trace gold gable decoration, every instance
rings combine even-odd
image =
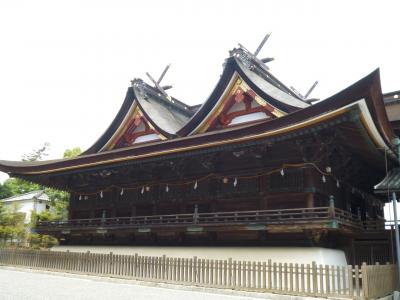
[[[265,113],[266,118],[279,118],[287,114],[280,110],[254,92],[238,74],[233,81],[233,82],[221,98],[217,103],[212,113],[204,120],[202,125],[197,129],[195,133],[203,133],[209,131],[220,129],[233,125],[231,124],[232,120],[236,117],[248,115],[256,113]],[[245,105],[243,110],[230,111],[233,106],[237,103],[241,103],[242,101]]]
[[[117,130],[116,133],[107,144],[106,150],[110,150],[122,148],[130,146],[134,144],[137,138],[143,136],[147,135],[156,134],[160,140],[164,140],[167,138],[157,131],[154,127],[147,119],[143,113],[137,104],[134,109],[131,111]]]

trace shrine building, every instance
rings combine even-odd
[[[226,60],[219,80],[208,99],[201,105],[191,106],[168,95],[157,81],[154,87],[140,79],[133,80],[119,111],[110,125],[91,147],[77,157],[46,161],[28,162],[0,161],[0,170],[10,175],[70,193],[69,217],[66,221],[40,222],[36,231],[57,236],[64,244],[239,245],[324,247],[344,250],[349,262],[370,261],[391,262],[393,249],[390,234],[385,228],[383,208],[388,199],[373,193],[373,188],[386,174],[386,169],[397,165],[396,152],[392,141],[395,135],[387,114],[381,89],[379,69],[329,98],[319,101],[308,100],[276,78],[264,62],[241,46],[232,50]]]

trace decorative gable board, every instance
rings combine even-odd
[[[127,115],[116,132],[110,140],[102,150],[108,150],[117,149],[121,148],[128,147],[134,144],[158,140],[165,140],[166,138],[156,130],[149,120],[145,116],[141,110],[138,105],[135,105]]]
[[[220,129],[240,124],[272,118],[278,118],[284,116],[286,113],[278,109],[269,103],[267,99],[263,99],[252,90],[242,79],[238,74],[236,74],[230,84],[227,88],[223,95],[217,103],[214,108],[201,124],[195,130],[192,134],[201,133]]]

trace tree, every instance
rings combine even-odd
[[[15,195],[23,194],[26,193],[40,189],[40,185],[29,182],[19,178],[10,178],[5,181],[3,185],[3,189],[7,192],[9,197]]]
[[[46,142],[45,142],[43,146],[37,149],[34,149],[31,153],[27,154],[24,154],[22,157],[22,161],[36,161],[41,160],[46,156],[48,156],[47,150],[48,151],[50,147],[50,143]]]
[[[28,240],[31,246],[37,248],[46,248],[57,244],[57,239],[50,236],[31,233],[28,234],[27,225],[25,222],[25,215],[18,212],[17,205],[6,207],[0,203],[0,242],[19,245],[22,242]],[[33,228],[38,220],[51,221],[65,219],[68,206],[69,195],[67,192],[45,187],[45,192],[49,197],[52,209],[44,211],[38,214],[32,213],[31,224]],[[40,185],[18,178],[10,178],[0,185],[0,199],[33,191],[43,189]],[[43,159],[47,154],[50,144],[46,143],[41,147],[34,150],[30,153],[22,156],[22,161],[37,161]],[[65,150],[64,154],[64,158],[70,158],[79,155],[82,150],[78,147]]]
[[[62,220],[67,218],[67,213],[69,201],[69,193],[67,192],[51,188],[46,188],[45,191],[49,197],[51,206],[54,207],[51,214],[44,212],[38,215],[38,220],[44,220],[42,221],[51,220]],[[64,158],[70,158],[78,156],[81,152],[81,149],[79,147],[75,147],[71,149],[66,149],[64,152]]]
[[[20,243],[25,241],[27,233],[27,227],[25,223],[25,214],[18,211],[19,209],[18,204],[14,203],[13,205],[5,207],[4,205],[0,206],[0,240],[4,243],[15,244],[19,245]]]
[[[16,195],[27,193],[33,191],[43,189],[40,185],[18,178],[10,178],[5,181],[3,185],[0,184],[0,199],[5,198]],[[61,201],[65,203],[68,201],[69,195],[68,193],[49,188],[46,188],[45,190],[49,197],[52,204],[57,207],[58,211],[64,209],[61,204],[57,205],[56,204],[57,201]],[[50,144],[46,142],[41,148],[34,149],[31,153],[22,155],[22,161],[37,161],[42,159],[49,154],[46,152],[49,150]],[[69,158],[77,156],[81,153],[81,149],[79,147],[75,147],[71,149],[66,149],[64,152],[64,158]]]
[[[64,156],[62,157],[66,158],[69,158],[79,156],[77,155],[81,154],[81,150],[80,147],[73,147],[75,148],[65,150],[64,152]]]
[[[8,178],[0,188],[0,200],[1,198],[1,192],[2,190],[6,193],[7,197],[22,194],[41,189],[40,185],[18,178]],[[48,155],[47,151],[49,150],[50,145],[47,141],[41,148],[35,149],[30,153],[22,155],[22,161],[35,161],[43,159],[44,157]]]
[[[12,196],[12,192],[11,192],[10,188],[0,183],[0,199],[8,198],[8,197]]]

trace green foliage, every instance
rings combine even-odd
[[[0,199],[2,199],[7,198],[12,196],[12,193],[9,187],[4,185],[0,183]]]
[[[62,191],[50,188],[46,188],[45,193],[49,196],[52,216],[51,215],[52,220],[64,220],[67,218],[67,214],[69,202],[69,193]],[[46,220],[44,219],[49,217],[47,216],[39,216],[40,221],[41,220]]]
[[[4,243],[15,244],[19,245],[21,243],[25,240],[27,233],[27,227],[24,222],[25,218],[25,213],[18,213],[18,205],[16,204],[9,206],[2,204],[0,207],[0,243]]]
[[[31,247],[35,249],[48,248],[50,248],[56,245],[58,245],[58,240],[55,238],[51,236],[47,235],[43,235],[39,234],[31,233],[28,238],[28,241]]]
[[[33,191],[38,190],[42,187],[40,185],[29,182],[19,178],[9,178],[4,182],[3,187],[5,190],[9,192],[9,196],[8,197],[21,194],[27,193]]]
[[[40,185],[29,182],[19,178],[8,178],[0,187],[0,199],[10,197],[16,195],[22,194],[41,189]],[[43,146],[39,148],[34,150],[31,153],[22,155],[22,161],[35,161],[43,159],[44,157],[48,155],[47,152],[50,146],[50,144],[46,142]]]
[[[52,210],[43,212],[37,215],[37,219],[41,221],[48,221],[63,220],[67,219],[67,214],[69,202],[69,193],[64,191],[59,190],[50,188],[45,188],[45,192],[49,197]],[[81,149],[79,147],[75,147],[71,149],[66,149],[64,153],[64,158],[71,158],[77,156],[81,153]]]
[[[28,234],[27,224],[24,223],[24,214],[18,213],[18,207],[14,205],[10,207],[6,207],[0,203],[0,242],[19,245],[22,242],[28,240],[31,247],[38,248],[48,248],[57,244],[59,242],[54,237],[32,233]],[[63,220],[67,218],[67,214],[69,201],[69,195],[67,192],[58,190],[51,188],[45,188],[45,193],[49,196],[51,209],[43,211],[38,214],[32,213],[30,227],[35,227],[37,221],[50,221]],[[0,184],[0,199],[26,193],[37,190],[44,189],[40,185],[17,178],[10,178],[5,181],[4,184]],[[41,147],[34,150],[31,153],[23,155],[22,161],[35,161],[43,159],[47,154],[50,144],[46,143]],[[78,147],[65,150],[64,154],[64,158],[70,158],[79,155],[82,150]]]
[[[73,147],[75,148],[65,150],[64,155],[63,157],[65,158],[69,158],[78,156],[82,152],[80,148],[81,147]]]

